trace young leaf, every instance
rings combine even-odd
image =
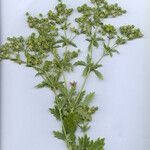
[[[95,75],[101,80],[105,79],[104,78],[102,74],[98,71],[96,70],[94,70]]]
[[[85,133],[86,132],[90,129],[90,127],[87,122],[86,124],[80,125],[79,126],[81,130],[81,131]]]
[[[86,67],[83,71],[83,76],[86,76],[87,75],[89,71],[89,67]]]
[[[73,64],[76,66],[86,66],[86,63],[83,61],[78,61]]]

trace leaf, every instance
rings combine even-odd
[[[78,61],[73,64],[76,66],[86,66],[86,63],[83,61]]]
[[[87,122],[86,124],[80,125],[79,126],[81,130],[81,131],[85,133],[86,132],[90,129],[90,127]]]
[[[87,105],[88,106],[91,102],[93,99],[95,95],[95,92],[91,92],[93,93],[89,93],[85,98],[83,102],[83,105]]]
[[[105,146],[104,140],[106,139],[102,139],[98,138],[94,143],[92,140],[92,143],[88,150],[104,150],[104,144]]]
[[[80,97],[79,95],[77,103],[78,105],[83,99],[85,95],[85,91],[83,91],[80,93]]]
[[[93,71],[103,66],[101,65],[103,64],[95,64],[94,66],[93,62],[90,66],[90,70]]]
[[[74,47],[77,47],[76,44],[71,41],[67,38],[63,36],[61,36],[61,37],[63,41],[63,46],[62,44],[63,47],[67,45],[70,45]]]
[[[37,88],[41,88],[48,87],[48,84],[44,81],[35,86]]]
[[[73,46],[73,47],[77,47],[76,44],[71,41],[69,41],[69,44]]]
[[[64,98],[55,97],[55,102],[58,107],[58,109],[62,109],[65,105],[67,101],[67,100],[68,99]]]
[[[96,69],[103,66],[101,65],[103,64],[96,64],[96,66],[95,64],[93,68]]]
[[[113,56],[112,49],[104,43],[103,45],[104,47],[105,53],[106,55],[110,55],[112,57]]]
[[[69,99],[71,99],[76,93],[76,82],[71,82],[73,83],[69,83],[71,84],[71,88],[69,92]]]
[[[56,105],[54,108],[49,108],[50,113],[53,114],[54,117],[58,120],[60,120],[60,116],[59,111]]]
[[[89,70],[89,68],[87,66],[83,71],[83,76],[86,76],[88,74]]]
[[[83,136],[85,137],[79,137],[78,142],[79,140],[79,145],[77,146],[77,150],[104,150],[104,144],[105,146],[104,140],[106,139],[102,139],[98,138],[96,141],[90,140],[90,138],[86,135]]]
[[[104,38],[100,37],[95,39],[98,41],[104,41]]]
[[[94,41],[93,44],[97,49],[99,46],[98,42],[96,41]]]
[[[74,134],[77,128],[77,118],[76,120],[77,114],[73,113],[69,113],[71,114],[67,114],[69,115],[65,117],[64,120],[64,125],[67,133]]]
[[[61,93],[62,94],[66,96],[67,98],[68,96],[68,91],[66,87],[63,85],[61,84],[58,86]]]
[[[61,36],[61,37],[65,42],[66,38],[65,36]]]
[[[91,39],[87,39],[89,38],[85,39],[86,41],[91,42]]]
[[[107,49],[108,48],[106,44],[104,42],[103,45],[104,49]]]
[[[101,80],[105,79],[104,78],[102,74],[98,71],[96,70],[94,70],[95,75]]]
[[[53,131],[53,133],[55,137],[64,141],[65,141],[65,136],[62,132],[58,131]]]
[[[79,144],[77,147],[78,147],[78,150],[82,150],[86,149],[87,150],[91,143],[90,139],[86,134],[84,137],[80,137],[78,138]]]
[[[59,43],[63,43],[63,40],[58,40],[54,43],[58,44]]]

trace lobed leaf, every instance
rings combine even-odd
[[[92,101],[95,95],[95,92],[91,92],[93,93],[90,93],[87,95],[82,103],[83,105],[87,105],[88,106]]]

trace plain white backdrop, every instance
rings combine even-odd
[[[96,92],[96,98],[92,105],[98,105],[100,108],[94,117],[89,134],[94,139],[100,136],[106,138],[106,143],[105,150],[150,150],[150,108],[150,69],[149,65],[150,61],[150,43],[150,20],[149,16],[150,2],[147,0],[117,0],[118,3],[128,11],[127,15],[111,20],[110,21],[116,25],[133,24],[141,28],[145,36],[143,39],[137,40],[130,42],[125,46],[119,47],[121,55],[116,55],[111,59],[106,57],[103,61],[103,67],[102,72],[106,78],[103,82],[91,76],[86,85],[88,91],[92,90]],[[40,79],[34,77],[36,73],[31,69],[20,66],[8,61],[4,61],[1,66],[1,150],[66,150],[65,146],[63,142],[59,141],[52,136],[52,131],[60,128],[59,123],[48,113],[48,108],[52,107],[54,95],[49,90],[45,89],[38,90],[34,88]],[[22,35],[27,36],[32,30],[28,29],[25,14],[26,11],[30,12],[34,15],[40,12],[46,14],[49,9],[54,7],[57,0],[1,0],[1,27],[2,25],[1,36],[2,42],[4,42],[8,36],[17,36]],[[67,75],[67,79],[72,81],[77,79],[79,86],[82,80],[78,71],[73,74]],[[76,1],[65,0],[69,7],[74,7],[84,3],[88,3],[88,0]],[[78,44],[83,47],[81,54],[81,58],[85,56],[83,54],[86,47],[82,42]]]

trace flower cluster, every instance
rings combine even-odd
[[[119,8],[118,4],[110,4],[112,5],[107,5],[104,7],[108,13],[106,16],[110,16],[115,17],[120,16],[126,13],[126,10],[123,10],[120,6]]]
[[[21,64],[23,61],[22,62],[20,54],[25,48],[25,41],[23,37],[21,35],[20,37],[16,38],[18,37],[7,38],[8,42],[5,44],[1,46],[0,53],[0,59],[9,59],[16,62],[17,63]]]
[[[103,25],[102,27],[103,31],[102,29],[102,35],[108,35],[109,40],[110,39],[114,38],[114,37],[117,33],[116,29],[113,25],[107,24],[109,25]]]
[[[124,36],[129,40],[131,40],[143,37],[143,35],[141,31],[139,31],[141,30],[137,28],[133,25],[126,25],[128,26],[124,26],[120,27],[120,31],[123,36]]]
[[[68,9],[67,10],[67,6],[65,4],[61,3],[59,3],[55,8],[56,12],[55,12],[51,10],[48,12],[48,18],[53,21],[57,24],[59,24],[59,25],[64,23],[65,21],[66,23],[67,18],[72,14],[73,10],[72,8]]]
[[[106,0],[90,0],[92,4],[93,2],[93,4],[98,3],[99,4],[106,3]]]

